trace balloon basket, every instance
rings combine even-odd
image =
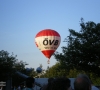
[[[48,60],[47,63],[50,64],[50,60]]]

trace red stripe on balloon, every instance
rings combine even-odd
[[[56,36],[60,37],[59,33],[57,31],[50,29],[44,29],[46,30],[41,30],[36,36],[36,37],[45,36]]]
[[[56,50],[44,50],[42,51],[41,51],[46,57],[50,59],[50,58],[55,51]]]
[[[35,41],[35,43],[38,48],[38,45]]]

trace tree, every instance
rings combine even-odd
[[[17,59],[16,60],[16,56],[13,56],[13,52],[12,55],[8,55],[10,54],[6,51],[2,50],[0,52],[0,76],[1,74],[0,80],[4,79],[5,80],[7,76],[9,76],[13,74],[14,70],[13,65],[14,67],[14,63],[15,63]]]
[[[65,37],[65,42],[67,42],[67,46],[62,47],[62,53],[56,52],[54,55],[54,56],[57,60],[58,61],[59,61],[65,69],[65,67],[70,70],[71,69],[73,69],[82,70],[86,72],[90,72],[95,73],[95,75],[99,76],[100,74],[100,47],[100,23],[97,23],[97,24],[91,21],[85,23],[83,19],[81,19],[81,23],[80,24],[81,28],[79,32],[74,31],[76,30],[70,29],[69,30],[70,34],[66,39]]]
[[[61,68],[61,67],[60,63],[57,63],[51,67],[47,67],[46,74],[45,72],[44,76],[50,78],[51,77],[55,77],[66,76],[67,74],[66,70]]]
[[[27,64],[27,63],[22,61],[22,60],[19,61],[16,57],[18,56],[13,54],[12,52],[11,56],[7,51],[1,50],[0,53],[0,81],[5,81],[9,79],[11,79],[12,76],[12,85],[18,85],[25,80],[23,79],[25,78],[23,78],[17,75],[19,74],[16,74],[16,71],[18,71],[22,73],[23,74],[27,75],[28,76],[32,76],[32,77],[36,76],[36,72],[35,72],[34,68],[30,68],[28,69],[24,67],[29,64]]]

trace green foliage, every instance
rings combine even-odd
[[[13,64],[15,63],[17,59],[16,60],[16,56],[13,56],[13,52],[12,55],[8,55],[10,54],[6,51],[2,50],[0,52],[0,73],[1,75],[0,80],[4,80],[2,79],[6,80],[8,76],[11,76],[14,72],[14,67],[13,69],[14,65]]]
[[[67,42],[67,46],[63,47],[62,48],[62,53],[60,53],[56,52],[54,55],[58,62],[59,61],[62,65],[63,66],[64,66],[68,68],[69,70],[72,69],[76,68],[78,70],[82,70],[86,72],[93,73],[96,75],[94,76],[100,76],[100,71],[99,73],[100,69],[100,23],[97,24],[93,22],[88,22],[84,23],[83,19],[82,19],[80,24],[81,28],[79,32],[74,31],[76,30],[70,29],[69,30],[70,34],[66,39],[65,37],[65,42]]]
[[[28,65],[27,63],[22,61],[23,60],[19,61],[20,60],[16,59],[17,56],[12,53],[11,56],[7,51],[1,50],[0,53],[0,81],[6,81],[7,79],[12,77],[12,81],[13,85],[17,85],[24,81],[24,79],[14,73],[17,71],[18,71],[22,73],[27,75],[28,76],[32,76],[32,77],[36,76],[36,72],[35,72],[34,68],[30,68],[32,69],[29,71],[26,70],[25,66]]]
[[[76,78],[78,74],[85,74],[89,76],[89,77],[92,81],[94,85],[99,85],[100,87],[100,77],[98,77],[93,73],[86,73],[86,72],[82,70],[78,70],[74,68],[75,69],[65,70],[68,68],[65,69],[61,68],[61,64],[60,63],[56,63],[55,65],[49,68],[48,69],[45,74],[44,73],[45,78],[56,77],[54,78],[58,77],[65,76],[69,78]]]
[[[64,42],[68,43],[67,44],[67,46],[63,46],[62,49],[62,53],[56,52],[54,55],[55,59],[60,63],[60,69],[66,69],[64,68],[68,69],[66,71],[66,76],[70,78],[73,78],[77,76],[77,74],[82,73],[84,73],[88,75],[91,79],[95,85],[100,85],[100,77],[99,79],[100,75],[100,23],[97,23],[97,24],[91,21],[85,23],[83,19],[81,19],[80,26],[81,27],[79,32],[76,31],[72,29],[69,29],[69,33],[70,33],[68,37],[65,38]]]
[[[57,63],[51,67],[48,67],[45,74],[43,75],[48,78],[53,77],[66,76],[66,69],[62,69],[60,63]]]

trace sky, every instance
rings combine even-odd
[[[39,64],[42,64],[44,69],[47,69],[48,65],[50,67],[56,64],[56,59],[52,56],[50,60],[50,64],[47,64],[47,59],[36,46],[35,43],[35,37],[38,32],[42,30],[47,28],[56,30],[60,35],[61,37],[61,41],[60,45],[56,51],[60,52],[61,54],[62,50],[61,47],[67,45],[67,43],[63,42],[65,38],[69,35],[69,29],[74,29],[75,31],[79,31],[80,29],[80,24],[79,26],[80,20],[80,18],[83,17],[85,22],[90,21],[94,21],[95,23],[99,23],[100,17],[100,0],[0,0],[0,50],[4,50],[9,52],[11,54],[13,51],[14,55],[17,55],[17,59],[20,61],[21,59],[23,62],[27,62],[29,65],[25,66],[31,68],[35,68],[35,69],[41,65]]]

